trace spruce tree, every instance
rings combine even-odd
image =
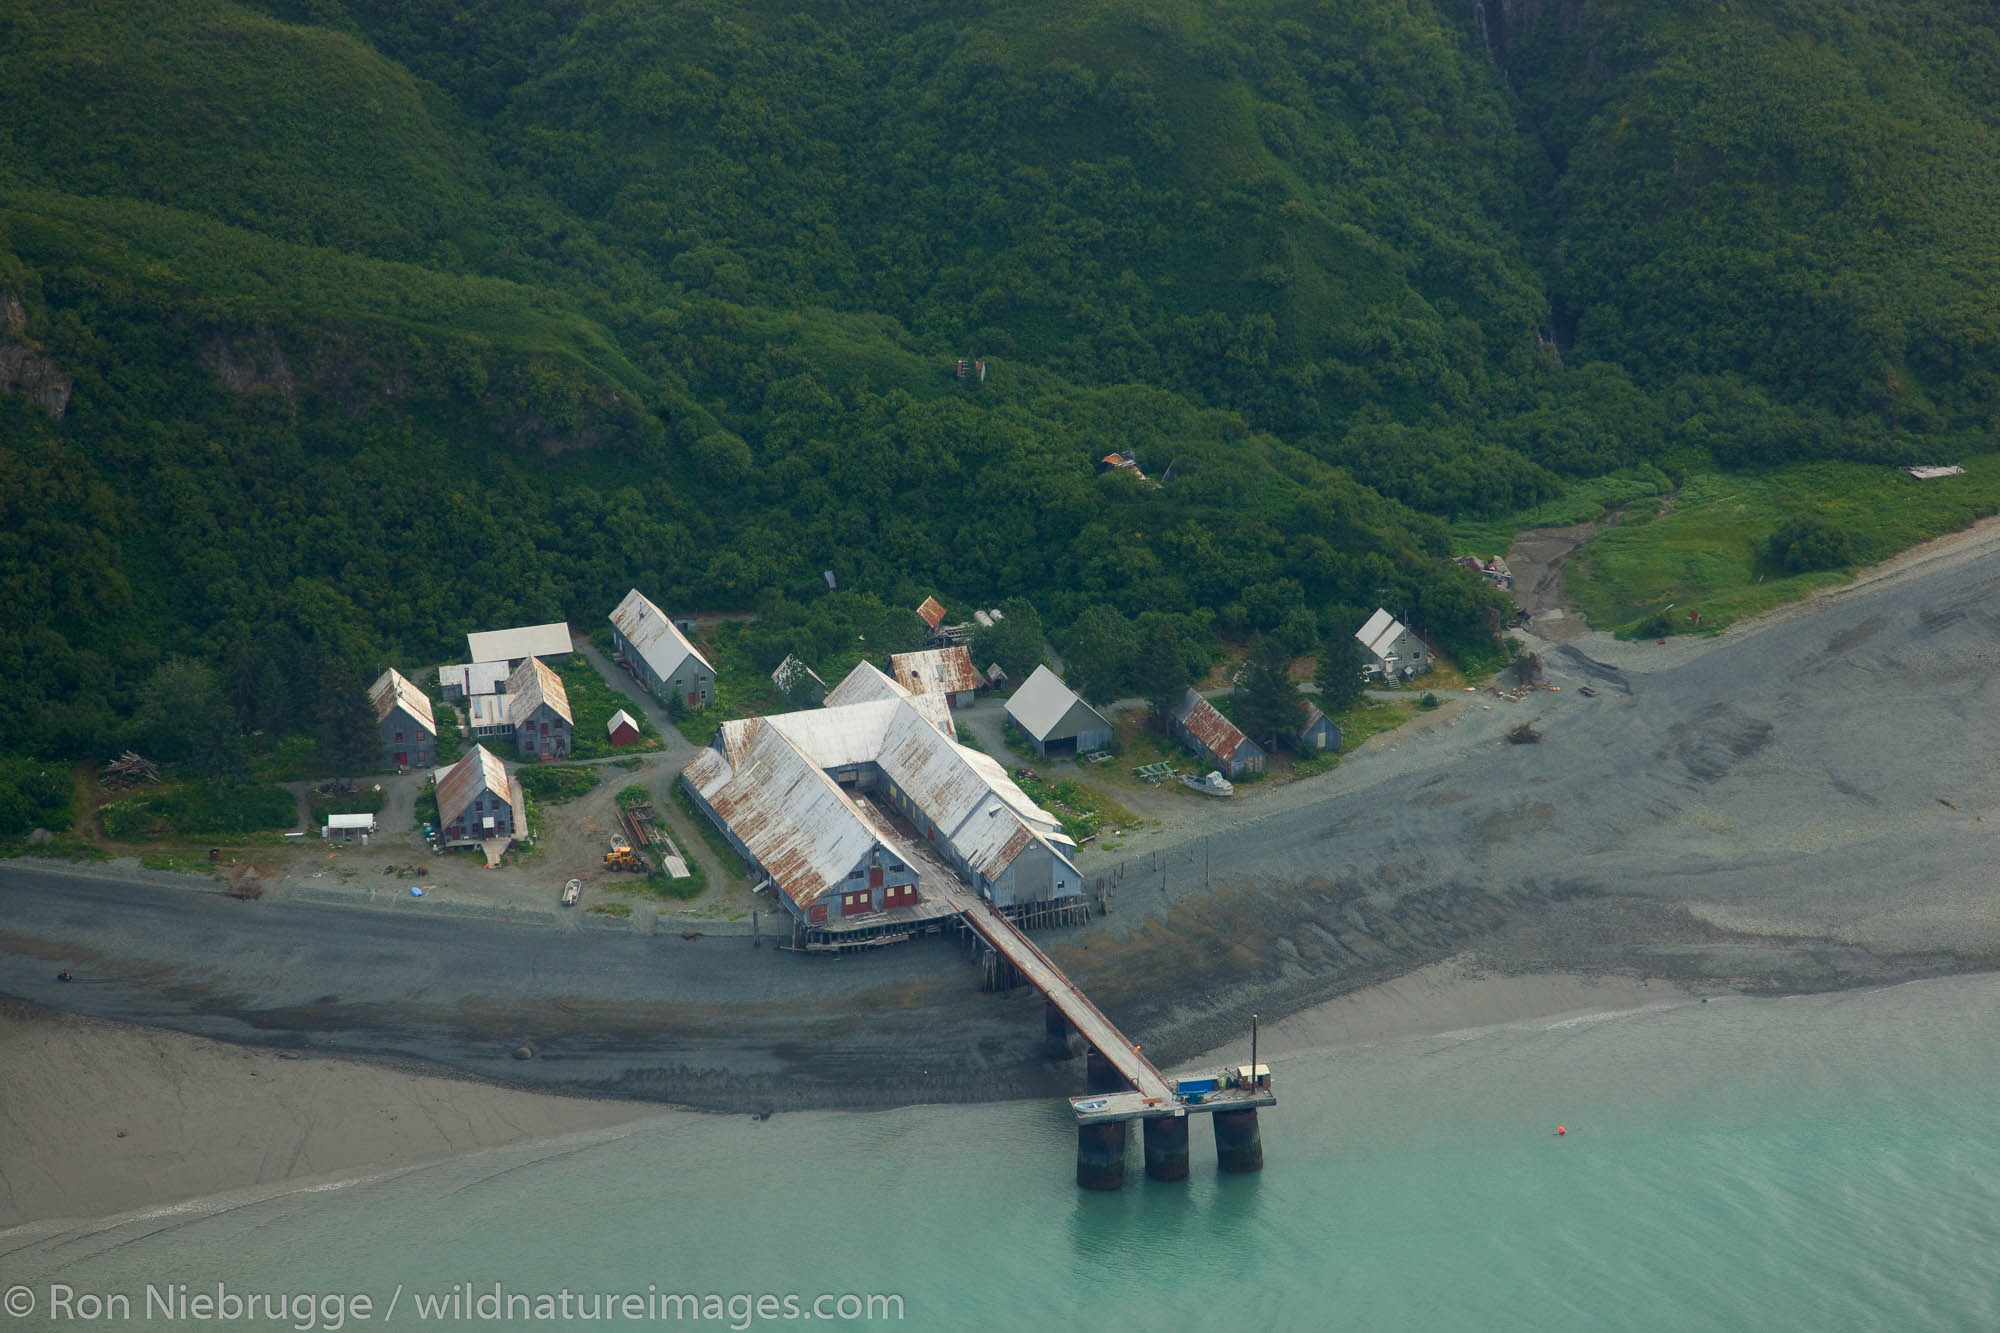
[[[1137,684],[1147,700],[1150,720],[1154,727],[1163,732],[1167,730],[1189,683],[1189,675],[1177,627],[1173,621],[1163,617],[1156,622],[1138,661]]]
[[[1295,729],[1303,715],[1303,697],[1289,675],[1290,661],[1281,644],[1269,637],[1261,636],[1252,642],[1248,659],[1238,677],[1234,693],[1236,721],[1244,733],[1267,749],[1274,748],[1278,735]]]
[[[1352,633],[1335,630],[1322,642],[1317,663],[1316,682],[1319,693],[1318,706],[1325,715],[1333,716],[1351,709],[1363,696],[1366,684],[1362,674],[1365,667],[1365,650]]]

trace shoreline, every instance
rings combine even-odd
[[[593,1099],[393,1066],[372,1060],[244,1047],[181,1033],[67,1014],[16,1001],[0,1001],[0,1059],[21,1075],[0,1086],[0,1122],[15,1128],[0,1141],[0,1252],[64,1230],[93,1231],[269,1198],[372,1183],[441,1163],[527,1145],[592,1147],[666,1118],[727,1114],[646,1102]],[[1564,972],[1500,973],[1460,954],[1261,1024],[1258,1057],[1280,1069],[1291,1058],[1433,1038],[1467,1039],[1522,1024],[1550,1027],[1718,999],[1666,981]],[[1248,1030],[1226,1045],[1171,1063],[1175,1070],[1245,1062]],[[902,1098],[872,1109],[830,1112],[857,1115],[939,1103]],[[1853,991],[1910,983],[1856,983]],[[1072,1061],[1076,1090],[1081,1091],[1081,1062]]]
[[[159,1216],[218,1196],[264,1197],[355,1185],[498,1149],[563,1140],[594,1144],[664,1117],[728,1114],[642,1101],[592,1099],[343,1056],[304,1055],[64,1013],[12,1000],[0,1002],[0,1056],[14,1076],[0,1087],[0,1123],[13,1127],[0,1142],[0,1243],[77,1226],[98,1227]],[[1336,998],[1263,1026],[1263,1053],[1276,1060],[1318,1049],[1447,1034],[1503,1024],[1619,1012],[1693,997],[1677,988],[1624,979],[1570,975],[1498,976],[1458,957]],[[1234,1043],[1176,1065],[1212,1064],[1248,1058]],[[903,1098],[877,1109],[936,1104]],[[1071,1061],[1077,1090],[1082,1088],[1081,1062]]]
[[[1851,989],[2000,967],[2000,926],[1986,882],[1988,814],[2000,820],[2000,767],[1982,762],[1934,776],[1980,704],[2000,586],[1967,563],[2000,550],[1998,517],[1901,553],[1844,585],[1676,649],[1583,639],[1548,669],[1601,687],[1510,702],[1471,694],[1319,778],[1266,794],[1172,844],[1149,839],[1115,867],[1114,913],[1048,939],[1056,961],[1167,1068],[1242,1057],[1253,1011],[1280,1052],[1728,993],[1789,994]],[[1061,1097],[1081,1085],[1080,1067],[1044,1059],[1033,992],[981,996],[962,952],[937,941],[830,962],[753,951],[748,940],[611,929],[550,914],[226,899],[201,877],[23,860],[0,869],[0,997],[0,1056],[13,1076],[0,1095],[0,1226],[369,1168],[388,1169],[690,1109],[755,1114]],[[1549,732],[1541,746],[1507,747],[1503,733],[1523,717]],[[1923,707],[1877,708],[1884,678]],[[1918,659],[1880,655],[1916,634],[1927,647]],[[57,967],[75,967],[81,985],[48,986]],[[1788,683],[1810,672],[1810,700]]]

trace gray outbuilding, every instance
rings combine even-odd
[[[1107,748],[1113,740],[1113,725],[1099,712],[1069,689],[1046,665],[1039,665],[1005,705],[1006,714],[1026,733],[1037,752],[1044,757],[1087,753]]]

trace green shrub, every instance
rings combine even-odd
[[[70,772],[64,764],[26,759],[0,759],[0,837],[22,836],[40,827],[56,832],[68,829],[74,821]]]
[[[559,765],[538,765],[520,767],[516,775],[526,793],[550,805],[562,804],[586,794],[598,784],[600,776],[595,767]]]
[[[1821,518],[1807,517],[1789,522],[1773,534],[1768,543],[1766,554],[1772,564],[1787,573],[1803,573],[1842,568],[1854,561],[1852,540],[1846,531]]]

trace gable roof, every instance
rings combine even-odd
[[[509,723],[517,727],[523,724],[544,704],[571,726],[574,722],[564,683],[553,670],[536,658],[530,657],[508,678],[507,713]]]
[[[721,724],[715,746],[702,752],[683,769],[683,777],[719,815],[790,900],[803,910],[835,886],[877,845],[907,862],[910,857],[896,833],[829,775],[831,769],[875,763],[978,872],[990,879],[1000,875],[1025,848],[1040,840],[1065,860],[1073,848],[1054,817],[1034,804],[997,762],[952,740],[950,716],[939,696],[908,696],[898,691],[888,697]]]
[[[1188,689],[1184,696],[1177,718],[1201,746],[1220,759],[1231,759],[1240,748],[1247,745],[1261,753],[1261,747],[1256,747],[1246,735],[1193,689]]]
[[[934,597],[927,596],[924,601],[916,609],[916,613],[929,628],[935,629],[944,618],[946,610]]]
[[[868,662],[860,662],[825,696],[824,705],[829,708],[860,702],[909,697],[909,691]]]
[[[794,654],[789,654],[772,673],[772,679],[781,691],[789,694],[809,683],[818,690],[823,697],[827,691],[826,685],[815,672]]]
[[[556,622],[549,624],[467,634],[468,654],[471,662],[509,661],[538,656],[569,656],[573,647],[567,624]]]
[[[639,725],[629,712],[621,708],[615,712],[607,722],[607,735],[616,735],[621,725],[628,726],[637,734],[641,731]]]
[[[437,777],[437,797],[441,823],[448,825],[482,792],[493,794],[512,806],[512,787],[503,762],[483,745],[475,745],[457,762]]]
[[[947,648],[891,655],[891,670],[897,683],[912,694],[976,691],[984,681],[972,664],[967,646],[955,645]]]
[[[1406,632],[1405,627],[1384,609],[1378,609],[1356,634],[1356,638],[1379,660],[1389,656],[1397,639]]]
[[[1006,703],[1005,710],[1010,717],[1039,742],[1048,740],[1052,731],[1076,708],[1082,706],[1099,727],[1107,728],[1111,725],[1100,713],[1072,691],[1045,665],[1039,665]],[[1077,730],[1092,729],[1087,725]]]
[[[411,682],[391,667],[369,688],[377,723],[384,721],[393,709],[400,707],[427,732],[435,737],[437,729],[430,700]]]
[[[660,680],[670,679],[690,656],[713,675],[715,669],[655,604],[634,587],[607,617]]]

